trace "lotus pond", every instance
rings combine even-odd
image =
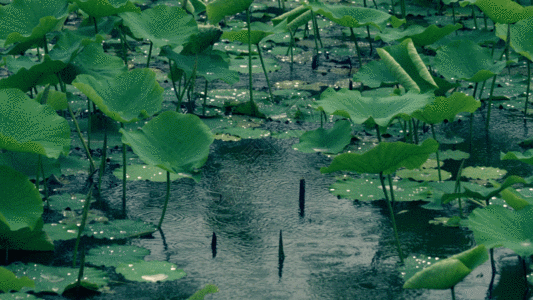
[[[530,89],[530,64],[533,41],[533,7],[509,0],[445,1],[286,1],[246,0],[182,1],[72,0],[0,0],[0,236],[0,299],[426,299],[531,299],[533,240],[533,194]]]

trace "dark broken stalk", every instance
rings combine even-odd
[[[146,67],[149,68],[151,56],[153,46],[153,42],[152,41],[148,41],[150,42],[149,51],[147,59],[147,63]]]

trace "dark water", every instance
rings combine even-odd
[[[199,286],[209,283],[216,284],[220,289],[219,293],[209,295],[207,299],[448,299],[451,291],[402,290],[403,280],[397,270],[398,260],[387,210],[383,200],[368,204],[339,198],[329,193],[329,185],[336,181],[333,175],[322,175],[318,168],[329,165],[331,158],[321,154],[304,154],[291,149],[296,140],[280,140],[267,138],[258,140],[242,140],[238,142],[215,142],[199,183],[185,180],[174,182],[171,188],[172,195],[163,227],[164,238],[157,232],[154,239],[136,240],[132,243],[152,250],[148,260],[167,260],[184,269]],[[473,237],[467,229],[449,228],[427,224],[430,219],[455,212],[438,212],[421,209],[418,202],[399,207],[406,211],[396,217],[405,254],[447,257],[475,246]],[[511,149],[524,133],[519,131],[523,123],[521,118],[512,119],[505,112],[495,111],[491,130],[491,138],[488,149],[481,130],[476,131],[474,146],[474,164],[486,160],[493,166],[499,165],[495,149]],[[130,185],[128,210],[130,218],[140,218],[146,221],[157,222],[164,202],[164,184],[140,182]],[[457,299],[486,299],[491,273],[489,264],[485,262],[456,287]],[[497,268],[515,268],[517,260],[510,251],[499,249],[496,253]],[[300,178],[306,181],[305,215],[299,215],[298,195]],[[285,259],[280,266],[278,258],[279,230],[282,230]],[[505,163],[511,173],[525,175],[527,167]],[[446,125],[445,129],[464,134],[467,123]],[[217,236],[217,254],[213,258],[211,238],[214,231]],[[505,126],[515,126],[512,134],[499,135]],[[480,126],[483,118],[476,115],[476,126]],[[118,188],[113,198],[121,199]],[[455,147],[459,149],[467,147],[466,143]],[[507,294],[507,288],[501,287],[503,294]]]

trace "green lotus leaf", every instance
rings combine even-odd
[[[517,22],[521,20],[526,19],[533,16],[533,6],[525,7],[522,6],[516,2],[509,0],[477,0],[474,4],[480,8],[480,10],[485,14],[495,23],[508,24]]]
[[[500,61],[493,63],[492,56],[487,49],[481,47],[474,42],[469,40],[458,40],[438,49],[435,57],[434,64],[440,74],[450,80],[456,80],[460,79],[472,82],[482,82],[500,73],[505,66],[505,61]]]
[[[438,170],[433,168],[425,168],[421,169],[416,169],[410,170],[406,169],[398,170],[395,175],[402,178],[410,178],[417,181],[439,181],[439,177]],[[442,180],[447,180],[452,177],[451,173],[441,169],[441,176]]]
[[[32,291],[36,293],[43,292],[62,294],[67,287],[77,281],[79,270],[78,268],[73,268],[53,266],[46,266],[33,263],[29,264],[15,263],[5,267],[18,275],[24,275],[35,281],[35,287],[29,288],[23,288],[23,290]],[[91,282],[99,287],[105,286],[108,282],[107,272],[93,268],[84,267],[83,280]]]
[[[490,167],[484,167],[479,166],[475,167],[468,167],[464,168],[461,174],[463,176],[469,178],[480,179],[484,180],[493,179],[497,179],[503,177],[507,172],[508,171],[502,169]]]
[[[275,26],[271,26],[261,22],[252,22],[250,25],[251,29],[250,31],[252,44],[258,44],[264,38],[269,35],[285,31],[286,26],[286,22],[283,22]],[[224,39],[227,39],[231,41],[239,41],[244,44],[248,44],[248,32],[247,27],[243,29],[236,29],[231,31],[227,31],[223,33],[221,37]]]
[[[123,60],[119,57],[105,54],[102,45],[97,43],[90,43],[83,48],[83,49],[72,61],[69,65],[68,70],[70,81],[65,81],[68,83],[72,81],[79,74],[87,74],[99,80],[111,80],[117,76],[126,72],[127,68],[124,64]]]
[[[46,105],[41,105],[37,103],[21,91],[17,89],[2,89],[0,92],[0,115],[3,125],[0,125],[0,149],[5,149],[13,151],[27,152],[39,154],[52,158],[58,158],[60,154],[68,155],[70,145],[70,128],[66,120],[58,115],[52,108]]]
[[[388,126],[391,120],[399,116],[407,116],[430,103],[433,98],[430,94],[422,94],[408,93],[401,96],[397,96],[381,97],[377,96],[369,97],[362,97],[359,91],[353,90],[342,89],[337,92],[329,92],[327,89],[318,101],[314,105],[328,114],[337,115],[350,118],[356,124],[368,123],[370,125],[377,124],[383,127]]]
[[[488,259],[488,254],[484,245],[481,245],[448,258],[444,259],[432,264],[418,272],[406,281],[403,287],[413,289],[448,289],[453,287],[460,282],[478,266],[480,265]]]
[[[102,222],[92,222],[86,225],[84,235],[93,237],[99,239],[109,239],[113,240],[144,236],[150,235],[157,230],[156,225],[138,220],[112,220],[102,219]],[[80,223],[81,219],[75,219],[73,223],[64,224],[50,223],[45,224],[44,227],[45,232],[54,240],[68,240],[77,238],[78,231],[76,223]]]
[[[149,165],[141,165],[133,164],[127,166],[127,170],[126,179],[131,181],[142,180],[147,180],[157,182],[166,182],[167,180],[166,172],[158,167]],[[191,178],[191,176],[187,174],[178,174],[170,173],[170,180],[173,181],[183,178]],[[121,167],[114,170],[113,173],[117,178],[121,178],[123,173],[123,168]],[[197,181],[201,178],[197,178],[195,174],[193,177]]]
[[[141,261],[145,258],[144,257],[150,254],[150,250],[141,247],[124,245],[118,245],[106,245],[90,249],[86,255],[86,263],[88,263],[98,267],[102,266],[111,267],[115,267],[123,263],[127,263]]]
[[[72,210],[82,210],[84,206],[86,199],[86,195],[80,194],[60,194],[58,195],[54,195],[49,197],[48,202],[49,208],[60,212],[68,208]]]
[[[52,0],[42,1],[20,0],[14,0],[12,3],[0,8],[0,39],[5,40],[4,47],[17,42],[22,43],[27,45],[26,49],[18,49],[19,53],[24,51],[29,48],[34,44],[40,46],[44,43],[44,38],[47,33],[52,31],[56,31],[60,29],[68,13],[67,8],[68,4],[66,0]]]
[[[524,199],[522,195],[514,189],[511,187],[509,187],[504,190],[502,190],[500,194],[502,199],[511,207],[515,210],[520,210],[529,205],[533,205],[533,200],[532,198],[528,198],[528,200]],[[495,182],[495,187],[499,187],[500,185],[496,183]]]
[[[308,6],[302,5],[301,5],[297,7],[274,18],[272,20],[273,24],[276,26],[280,23],[284,21],[288,23],[292,22],[293,20],[309,10]]]
[[[133,12],[140,13],[141,9],[135,6],[131,1],[127,0],[74,0],[75,3],[86,13],[91,16],[96,18],[114,15],[119,13],[126,12]]]
[[[391,74],[388,68],[384,62],[380,60],[373,60],[366,64],[361,67],[353,77],[354,82],[360,82],[363,84],[372,88],[379,88],[382,84],[387,85],[392,85],[397,83],[397,79]]]
[[[136,69],[118,76],[111,81],[98,80],[91,76],[83,74],[78,76],[72,84],[96,104],[104,114],[119,122],[126,123],[139,121],[141,119],[150,117],[161,109],[163,89],[156,80],[154,70],[146,69]]]
[[[499,158],[502,160],[518,160],[525,163],[532,165],[533,165],[533,149],[530,149],[522,153],[514,151],[508,152],[505,155],[502,151]]]
[[[422,47],[433,44],[442,38],[455,31],[463,27],[461,24],[457,24],[453,25],[449,24],[443,27],[439,27],[435,25],[431,25],[425,28],[423,32],[416,34],[410,36],[416,46]]]
[[[443,204],[448,203],[456,198],[467,197],[486,201],[497,195],[502,191],[514,184],[520,183],[524,184],[527,182],[522,178],[518,176],[512,175],[506,178],[503,184],[500,186],[492,188],[485,188],[483,187],[475,189],[463,187],[465,192],[457,193],[445,193],[441,199]],[[447,191],[450,192],[450,190]]]
[[[253,1],[254,0],[216,0],[210,1],[207,5],[206,10],[209,21],[213,24],[216,24],[226,16],[230,16],[243,11],[249,8]]]
[[[391,15],[378,10],[369,8],[343,5],[330,5],[317,2],[313,2],[307,5],[316,13],[320,14],[338,24],[342,26],[354,28],[354,27],[358,27],[370,25],[381,31],[380,25],[390,19]]]
[[[480,101],[476,101],[473,97],[460,92],[456,92],[448,97],[436,97],[435,101],[425,107],[421,110],[418,110],[412,113],[411,116],[429,124],[437,124],[445,120],[452,121],[458,113],[467,112],[474,113],[481,105]]]
[[[169,45],[173,48],[184,44],[190,37],[198,32],[198,27],[196,22],[193,17],[180,7],[172,7],[165,5],[158,5],[154,7],[143,11],[139,14],[131,12],[120,13],[119,16],[123,19],[124,25],[128,26],[135,37],[141,39],[141,38],[150,40],[156,48]]]
[[[333,128],[329,129],[319,128],[315,130],[308,131],[301,136],[298,144],[293,145],[293,149],[297,150],[304,153],[312,153],[316,152],[331,153],[336,153],[340,152],[350,143],[352,136],[351,131],[352,133],[350,122],[345,120],[340,120],[335,123]]]
[[[211,49],[214,44],[219,41],[221,36],[222,36],[223,32],[218,26],[214,26],[209,24],[205,25],[199,24],[198,27],[198,32],[190,37],[187,43],[185,43],[181,52],[180,53],[188,56],[200,54],[208,49]]]
[[[125,263],[119,264],[116,268],[116,272],[123,275],[128,280],[142,282],[158,282],[175,280],[183,278],[187,274],[181,269],[177,269],[176,265],[168,262],[160,261],[140,261],[138,262]]]
[[[533,61],[533,17],[522,20],[511,26],[511,45],[514,50],[521,55],[526,57],[531,61]]]
[[[204,78],[209,81],[220,79],[229,84],[235,83],[239,81],[239,76],[238,72],[229,69],[229,63],[223,58],[225,54],[214,51],[208,54],[206,53],[199,54],[196,56],[190,56],[176,53],[167,46],[162,47],[160,55],[168,58],[173,61],[173,68],[175,67],[185,72],[188,78],[192,75],[194,68],[196,58],[197,60],[196,71],[196,75]],[[179,78],[175,78],[176,81]]]
[[[130,146],[134,152],[147,164],[157,166],[172,173],[182,173],[189,174],[193,173],[204,164],[208,157],[209,151],[209,147],[214,139],[210,130],[197,116],[188,114],[186,115],[171,111],[166,111],[151,120],[143,126],[141,130],[129,132],[123,129],[119,130],[122,134],[122,142]]]
[[[45,54],[43,62],[31,62],[26,58],[20,57],[16,59],[10,56],[4,58],[6,65],[14,74],[6,78],[0,79],[0,88],[4,89],[7,88],[17,88],[25,92],[38,85],[53,84],[57,84],[58,80],[56,74],[68,66],[60,61],[51,60],[49,56]]]
[[[28,226],[15,231],[5,231],[0,228],[0,249],[33,251],[54,251],[54,243],[43,229],[43,222],[42,218],[39,218],[35,227],[32,231]],[[3,227],[1,223],[0,226]]]
[[[0,153],[0,165],[8,166],[26,175],[30,179],[35,179],[36,175],[36,170],[40,165],[39,160],[41,161],[42,167],[46,178],[50,177],[52,174],[58,177],[62,176],[59,160],[40,155],[35,153],[23,152],[5,151],[4,153]],[[64,156],[61,156],[60,159],[65,158]],[[43,174],[39,174],[40,178]]]
[[[211,284],[207,284],[205,287],[200,290],[196,292],[190,297],[186,300],[203,300],[206,295],[209,294],[218,292],[219,290],[217,286]]]
[[[342,170],[349,171],[354,171],[360,173],[367,173],[378,174],[382,172],[386,175],[395,172],[398,168],[403,167],[410,169],[418,168],[428,159],[429,154],[437,151],[439,144],[434,139],[427,139],[420,145],[407,144],[402,142],[383,142],[374,148],[362,154],[346,153],[336,156],[330,166],[321,168],[321,173],[329,173]]]
[[[533,206],[529,205],[520,210],[516,211],[511,210],[498,205],[489,205],[488,207],[475,209],[470,215],[468,219],[468,228],[473,231],[476,243],[486,245],[487,248],[502,247],[502,246],[512,250],[522,257],[533,255]]]
[[[443,151],[439,151],[439,157],[441,161],[448,159],[457,160],[468,159],[470,156],[470,154],[459,150],[447,150]],[[436,155],[433,154],[429,156],[431,157],[429,158],[436,159]]]
[[[0,288],[4,293],[8,293],[11,291],[18,291],[25,287],[34,287],[35,285],[34,281],[30,279],[26,276],[19,278],[11,271],[3,267],[0,267],[0,278],[3,278],[0,281]]]
[[[396,79],[408,90],[412,90],[418,93],[423,93],[437,89],[438,87],[422,60],[418,54],[412,40],[410,39],[406,39],[398,45],[381,48],[377,49],[379,55]]]
[[[402,27],[398,28],[394,27],[395,28],[387,28],[389,27],[384,28],[382,32],[376,33],[375,40],[382,40],[387,43],[398,40],[401,40],[405,38],[419,34],[422,34],[427,27],[419,25],[412,25],[406,28]]]
[[[0,232],[10,231],[15,231],[27,227],[32,230],[36,227],[38,222],[41,218],[43,211],[43,205],[42,200],[34,184],[31,183],[25,175],[7,166],[0,166],[0,174],[2,174],[0,181]]]
[[[242,74],[249,74],[248,58],[247,54],[243,54],[236,57],[232,57],[231,64],[229,68],[231,70],[236,71]],[[264,66],[267,72],[269,73],[277,71],[282,68],[279,60],[267,57],[264,57],[263,60]],[[264,72],[262,68],[263,66],[258,56],[252,56],[252,73],[255,74]]]
[[[214,130],[215,133],[220,134],[227,134],[238,137],[244,139],[261,139],[270,136],[270,131],[261,129],[247,128],[239,126],[235,126],[237,127],[231,127],[219,129]]]
[[[355,178],[345,177],[332,184],[329,189],[331,194],[347,199],[362,201],[375,201],[385,199],[380,180],[374,177],[366,177],[354,179]],[[395,201],[417,201],[421,200],[428,201],[428,197],[430,194],[430,190],[425,184],[407,180],[393,181]]]

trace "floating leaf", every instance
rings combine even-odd
[[[500,155],[500,159],[503,160],[518,160],[525,163],[532,165],[533,165],[533,149],[529,149],[523,153],[517,152],[509,152],[505,154],[502,152]]]
[[[86,262],[95,266],[115,267],[123,263],[127,263],[141,261],[145,258],[144,257],[150,254],[149,250],[141,247],[124,245],[108,245],[106,246],[102,246],[95,248],[90,249],[86,255]]]
[[[226,128],[215,130],[216,133],[224,133],[239,137],[243,139],[259,139],[264,138],[270,136],[270,131],[261,129],[247,128],[241,127],[237,126],[239,127],[234,127]]]
[[[203,300],[206,295],[209,294],[218,292],[219,290],[217,286],[211,284],[207,284],[205,287],[200,290],[196,292],[190,297],[186,300]]]
[[[438,170],[433,168],[425,168],[421,169],[416,169],[410,170],[406,169],[398,170],[395,175],[404,178],[410,178],[414,180],[421,181],[439,181],[439,177]],[[442,180],[446,180],[452,177],[451,173],[441,169],[441,176]]]
[[[165,171],[158,167],[149,165],[143,165],[131,164],[133,165],[128,165],[127,170],[126,178],[131,181],[140,180],[147,180],[157,182],[166,182],[167,178]],[[172,181],[183,178],[191,178],[190,174],[178,174],[170,173],[170,180]],[[123,167],[114,170],[113,173],[117,178],[121,178],[123,173]],[[199,180],[199,178],[195,178],[195,180]]]
[[[86,195],[80,194],[62,194],[50,196],[48,200],[49,208],[54,210],[61,211],[67,209],[65,208],[69,208],[72,210],[82,210],[86,200]]]
[[[181,269],[177,269],[177,266],[169,262],[157,261],[138,261],[140,262],[126,263],[119,264],[116,268],[116,272],[123,275],[127,280],[143,282],[148,282],[169,281],[183,278],[187,274]]]
[[[512,250],[522,257],[533,255],[533,206],[529,205],[518,211],[513,211],[498,205],[489,205],[488,207],[475,209],[470,215],[468,219],[468,226],[474,233],[476,243],[485,245],[489,248],[500,247],[505,247]]]
[[[209,147],[214,140],[210,130],[197,116],[188,114],[186,115],[171,111],[166,111],[161,114],[144,125],[141,130],[133,132],[128,132],[123,129],[119,130],[123,134],[122,141],[131,147],[136,154],[147,164],[154,165],[172,173],[183,173],[190,174],[194,172],[204,164],[207,159],[209,152]]]
[[[352,130],[349,121],[344,120],[340,120],[335,123],[333,128],[329,129],[319,128],[315,130],[308,131],[301,136],[298,144],[293,145],[293,149],[297,150],[304,153],[312,153],[316,152],[331,153],[336,153],[340,152],[350,143],[352,135]]]
[[[460,92],[456,92],[448,97],[436,97],[435,101],[423,108],[412,113],[411,116],[424,122],[430,124],[437,124],[445,120],[452,121],[458,113],[467,112],[474,113],[481,105],[480,101],[476,101],[473,97]]]
[[[342,89],[337,92],[328,92],[328,89],[321,95],[321,99],[315,103],[318,108],[324,110],[327,114],[338,115],[349,118],[356,124],[368,123],[370,125],[377,124],[383,127],[388,126],[392,119],[403,115],[407,116],[416,110],[421,108],[431,102],[432,98],[429,94],[420,94],[410,93],[400,96],[380,97],[376,96],[370,97],[362,97],[359,91],[353,90]]]
[[[462,176],[470,178],[486,180],[493,179],[497,179],[503,177],[507,172],[506,170],[490,167],[483,167],[477,166],[479,167],[468,167],[464,168],[461,174]]]
[[[97,222],[86,225],[84,233],[85,235],[100,239],[112,239],[110,240],[124,239],[149,235],[156,231],[156,226],[150,223],[143,222],[138,220],[111,220],[113,221]],[[43,226],[45,230],[53,240],[62,240],[77,239],[78,227],[74,224],[66,224],[48,223]]]
[[[22,290],[31,290],[37,293],[42,292],[48,292],[62,294],[68,285],[75,283],[77,281],[79,269],[54,266],[46,266],[38,264],[27,264],[15,263],[5,267],[18,275],[24,275],[35,281],[35,286],[32,288],[25,288]],[[102,287],[106,285],[108,281],[107,272],[88,267],[84,268],[83,280],[91,282],[97,286]]]
[[[417,289],[446,289],[454,287],[458,283],[460,282],[478,266],[485,262],[488,258],[488,254],[484,245],[479,245],[479,246],[442,260],[430,265],[417,273],[407,280],[403,286],[404,288]]]
[[[384,62],[380,60],[373,60],[368,63],[362,66],[353,77],[353,80],[361,83],[372,88],[376,88],[382,85],[391,85],[397,83],[396,79],[390,72],[388,68]]]
[[[30,279],[26,276],[20,277],[22,278],[17,278],[13,272],[3,267],[0,267],[0,288],[4,293],[8,293],[11,291],[18,291],[25,287],[29,287],[31,288],[35,286],[34,281]]]
[[[448,159],[457,160],[468,159],[470,156],[470,154],[459,150],[446,150],[444,151],[439,151],[439,157],[441,161],[444,160]],[[436,159],[436,155],[431,153],[430,158],[435,159]]]
[[[351,171],[355,171],[361,173],[367,173],[378,174],[382,172],[386,175],[395,172],[398,168],[403,167],[410,169],[418,168],[427,160],[430,153],[437,151],[439,145],[434,139],[427,139],[420,145],[407,144],[402,142],[383,142],[374,148],[362,154],[346,153],[336,156],[330,166],[321,168],[321,173],[329,173],[342,170]]]
[[[124,25],[128,26],[131,31],[136,38],[142,38],[150,40],[156,48],[169,45],[173,48],[184,44],[190,37],[198,32],[198,27],[194,18],[183,9],[179,7],[173,7],[165,5],[158,5],[154,7],[143,11],[139,14],[131,12],[125,12],[118,15],[123,19]]]
[[[89,15],[96,18],[114,15],[119,13],[126,12],[134,12],[139,13],[141,12],[140,8],[136,7],[131,1],[127,0],[73,0],[78,6],[80,8]]]
[[[79,75],[72,84],[81,91],[99,107],[106,115],[115,120],[124,123],[135,122],[143,118],[150,117],[161,109],[163,89],[155,79],[155,73],[149,69],[135,69],[129,72],[124,73],[116,77],[112,80],[98,80],[89,75]]]
[[[445,204],[457,198],[468,197],[480,200],[486,201],[497,195],[502,191],[511,186],[517,183],[525,184],[527,182],[522,178],[518,176],[512,175],[507,177],[502,185],[497,187],[491,188],[485,188],[478,185],[477,188],[468,188],[464,187],[463,183],[464,192],[459,193],[451,192],[449,189],[447,194],[442,195],[442,204]]]
[[[364,7],[360,7],[343,5],[330,5],[317,2],[313,2],[307,5],[316,13],[320,14],[338,24],[342,26],[354,28],[354,27],[358,27],[370,25],[375,27],[376,29],[381,30],[381,24],[390,19],[391,15],[381,11],[374,9]]]
[[[374,201],[383,199],[383,190],[379,179],[366,177],[356,179],[347,177],[337,181],[330,186],[330,193],[347,199],[363,201]],[[429,190],[427,186],[417,182],[407,180],[393,181],[394,196],[396,201],[415,201],[422,200],[427,201],[429,194]],[[389,189],[388,184],[385,188]]]

